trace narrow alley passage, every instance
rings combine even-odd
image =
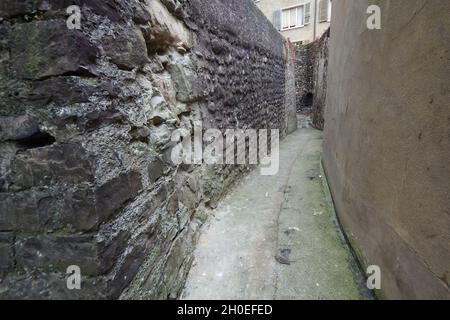
[[[65,1],[0,0],[0,300],[184,300],[169,307],[161,303],[163,315],[196,316],[213,307],[192,299],[293,300],[450,300],[450,56],[450,0],[301,0],[133,0]],[[250,300],[237,315],[275,316],[278,311],[261,313]],[[275,141],[281,152],[265,157]],[[291,301],[289,314],[304,309]]]
[[[280,143],[280,170],[277,176],[261,176],[259,170],[254,171],[226,197],[213,213],[209,223],[205,227],[195,254],[195,263],[189,275],[183,298],[189,299],[361,299],[371,297],[363,290],[361,274],[340,231],[321,167],[322,132],[311,128],[305,128],[306,119],[300,119],[300,128]]]

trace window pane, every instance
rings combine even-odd
[[[328,0],[320,0],[319,5],[319,22],[323,22],[327,20],[328,10]]]
[[[328,7],[328,21],[331,21],[331,14],[332,6],[332,2],[329,2]]]
[[[288,28],[289,26],[289,10],[284,10],[282,14],[282,22],[283,20],[282,27],[284,28]]]
[[[294,27],[296,26],[297,18],[296,16],[297,12],[297,8],[294,8],[290,10],[290,27]]]
[[[297,10],[297,26],[302,26],[304,24],[303,21],[303,7],[299,7]]]
[[[308,24],[310,23],[311,13],[311,3],[306,3],[303,9],[304,12],[303,13],[304,18],[303,19],[303,24]]]

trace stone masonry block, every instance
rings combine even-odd
[[[9,271],[13,269],[14,265],[14,246],[13,248],[14,240],[14,234],[11,232],[0,232],[0,272],[3,271]]]

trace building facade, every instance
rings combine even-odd
[[[297,44],[305,44],[313,41],[318,38],[320,38],[330,25],[331,17],[331,0],[254,0],[257,6],[281,33],[284,37]]]

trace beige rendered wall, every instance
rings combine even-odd
[[[450,299],[450,199],[449,195],[450,177],[450,78],[449,55],[450,31],[450,0],[336,0],[333,4],[326,112],[325,117],[325,148],[324,163],[340,219],[352,244],[365,265],[379,265],[382,272],[382,290],[378,293],[381,298],[427,298]],[[382,10],[382,29],[371,31],[366,26],[368,4],[378,4]]]
[[[316,39],[321,37],[331,24],[328,22],[318,22],[318,10],[315,9],[315,0],[261,0],[255,3],[268,19],[273,23],[273,14],[275,11],[294,6],[304,4],[310,2],[311,4],[311,23],[303,27],[297,28],[281,31],[281,34],[287,39],[294,43],[299,41],[310,42],[314,40],[314,23],[313,15],[316,14]],[[317,4],[320,2],[317,0]]]

